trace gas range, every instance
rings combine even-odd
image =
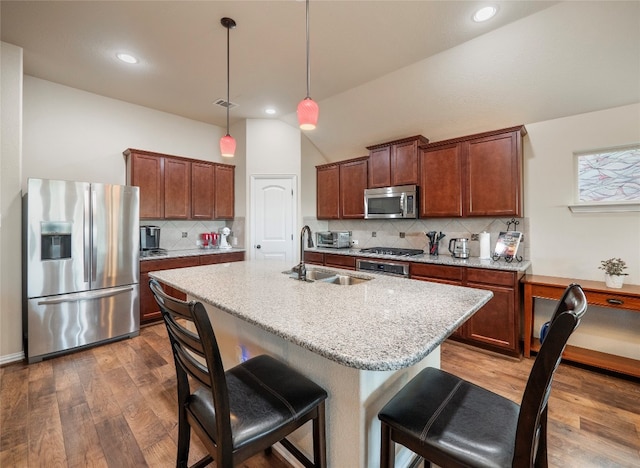
[[[360,249],[360,253],[365,253],[385,255],[389,255],[407,257],[423,254],[425,250],[417,249],[405,249],[401,248],[379,247],[375,247],[371,248]]]

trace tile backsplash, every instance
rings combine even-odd
[[[227,226],[233,230],[225,221],[174,220],[140,220],[140,226],[150,225],[160,227],[160,247],[169,251],[195,249],[199,247],[200,234],[207,232],[218,232],[219,229]],[[183,233],[186,233],[186,237],[183,237]]]
[[[359,243],[354,248],[383,247],[391,247],[421,249],[428,251],[428,239],[425,232],[433,231],[442,232],[447,236],[442,239],[439,247],[440,255],[449,255],[448,246],[450,239],[462,237],[469,239],[470,255],[477,258],[480,254],[480,241],[472,240],[472,234],[478,234],[484,231],[490,233],[490,246],[493,253],[499,233],[507,230],[508,224],[514,218],[437,218],[410,220],[343,220],[321,221],[310,218],[305,218],[305,222],[313,229],[314,225],[319,230],[346,231],[351,231],[352,235],[351,239]],[[518,225],[511,224],[511,230],[523,232],[523,237],[517,254],[525,259],[530,259],[528,245],[529,223],[528,218],[517,218]]]

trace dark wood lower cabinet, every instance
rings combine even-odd
[[[149,285],[149,272],[178,268],[185,268],[195,266],[239,261],[243,261],[245,256],[244,252],[231,252],[225,253],[184,257],[147,260],[140,262],[140,325],[147,325],[161,320],[161,314]],[[182,292],[167,285],[163,285],[166,293],[179,299],[186,300],[186,295]]]
[[[520,272],[489,269],[411,263],[411,278],[415,279],[489,290],[493,292],[493,298],[486,304],[451,335],[453,339],[475,345],[505,354],[516,356],[520,356],[520,312],[521,308],[520,279],[524,273]]]

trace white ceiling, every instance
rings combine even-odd
[[[330,161],[366,154],[366,146],[419,133],[434,141],[445,138],[519,124],[546,120],[640,101],[640,2],[452,1],[310,1],[311,60],[311,95],[320,105],[319,128],[305,134]],[[24,73],[65,85],[224,127],[226,110],[211,103],[226,96],[226,31],[219,19],[226,15],[237,21],[237,28],[231,31],[231,101],[239,105],[231,110],[231,123],[248,118],[279,118],[295,126],[295,106],[306,95],[305,6],[304,1],[1,1],[1,40],[24,48]],[[498,16],[484,25],[470,21],[475,8],[488,3],[499,6]],[[138,57],[141,63],[132,66],[119,62],[114,55],[122,50]],[[274,117],[263,114],[269,104],[279,111]]]

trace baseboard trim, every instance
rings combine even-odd
[[[0,367],[20,361],[24,360],[25,359],[25,355],[23,351],[20,352],[2,356],[0,356]]]

